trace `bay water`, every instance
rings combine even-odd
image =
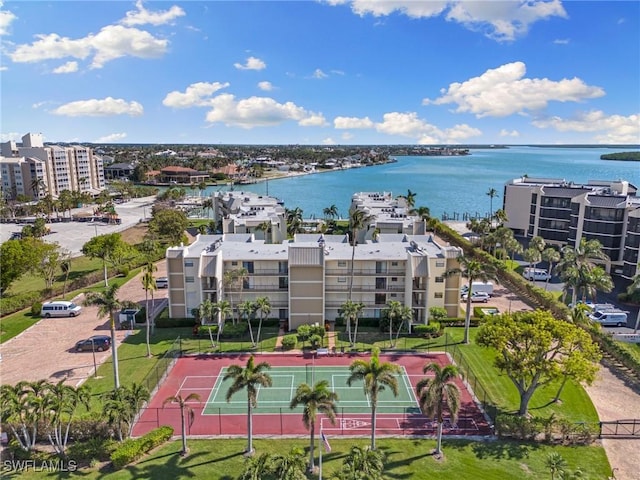
[[[349,169],[270,180],[249,185],[235,186],[237,192],[248,191],[276,197],[284,201],[285,207],[291,209],[298,207],[302,210],[304,218],[323,218],[323,209],[335,204],[342,218],[347,217],[352,195],[357,192],[391,192],[393,196],[406,195],[408,190],[416,193],[415,207],[424,206],[429,208],[432,216],[463,221],[464,215],[483,216],[489,212],[491,202],[487,192],[493,187],[499,194],[493,200],[493,211],[502,207],[502,201],[504,184],[512,179],[527,175],[531,177],[557,178],[580,183],[592,180],[626,180],[636,186],[640,186],[640,162],[601,160],[599,155],[622,151],[637,151],[637,148],[607,148],[531,147],[519,146],[502,149],[472,149],[469,156],[435,157],[409,156],[396,156],[397,162],[378,166]],[[208,187],[207,193],[228,189],[228,187]]]

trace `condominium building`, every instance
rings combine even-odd
[[[55,145],[45,146],[41,134],[28,133],[22,137],[22,143],[18,144],[14,141],[5,142],[0,145],[2,155],[0,162],[3,191],[6,196],[13,198],[17,195],[22,194],[37,200],[49,195],[57,198],[63,190],[84,192],[95,195],[105,188],[104,168],[102,158],[94,154],[91,148],[79,145],[67,146],[59,146]]]
[[[380,234],[375,240],[366,240],[353,247],[345,235],[299,234],[281,243],[267,243],[249,234],[200,235],[192,245],[169,248],[166,253],[169,284],[170,317],[191,317],[193,312],[205,299],[214,302],[227,299],[234,305],[266,296],[271,301],[271,317],[278,317],[292,330],[303,324],[332,321],[339,317],[342,305],[349,299],[364,304],[363,317],[379,318],[390,301],[395,300],[413,310],[413,323],[427,323],[430,306],[444,307],[450,316],[457,316],[459,311],[460,276],[444,276],[447,270],[458,267],[459,248],[439,244],[430,235]],[[230,272],[243,272],[239,280],[233,281]]]
[[[533,178],[523,177],[508,182],[505,186],[503,198],[503,207],[509,219],[504,224],[515,232],[528,238],[539,236],[545,239],[549,244],[577,246],[582,238],[599,240],[610,260],[606,268],[629,279],[638,272],[638,246],[640,207],[640,198],[636,196],[637,188],[625,180],[611,181],[590,181],[585,184],[576,184],[559,179]]]

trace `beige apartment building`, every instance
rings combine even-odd
[[[57,198],[63,190],[86,192],[90,194],[96,194],[105,188],[105,178],[102,158],[94,154],[93,149],[81,145],[65,146],[52,145],[45,146],[41,134],[28,133],[22,137],[22,144],[12,141],[1,143],[0,171],[4,195],[13,198],[20,194],[38,200],[48,195]],[[33,188],[38,183],[39,188]]]
[[[462,252],[456,247],[439,245],[431,235],[380,234],[376,239],[360,243],[353,249],[346,235],[301,234],[279,244],[267,243],[251,234],[222,234],[218,235],[200,235],[192,245],[169,248],[166,253],[169,284],[170,317],[175,318],[193,317],[192,313],[206,298],[214,302],[227,299],[235,306],[244,301],[253,301],[260,297],[268,297],[271,305],[271,318],[278,318],[292,330],[301,325],[334,320],[340,316],[339,309],[349,298],[364,305],[363,318],[380,318],[389,301],[395,300],[413,309],[413,323],[427,323],[430,307],[437,306],[446,308],[450,316],[458,316],[459,310],[460,276],[444,277],[446,271],[458,266],[457,258]],[[241,282],[226,283],[227,273],[244,268],[245,275]]]

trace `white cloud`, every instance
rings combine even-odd
[[[110,25],[102,28],[98,34],[78,39],[71,39],[54,33],[46,35],[42,34],[36,35],[37,40],[30,44],[19,45],[9,56],[13,62],[20,63],[39,62],[39,61],[69,57],[84,60],[93,54],[92,68],[102,68],[107,62],[123,56],[131,56],[139,58],[159,58],[166,52],[168,44],[167,40],[155,38],[148,32],[133,28],[129,28],[119,25]]]
[[[8,67],[4,66],[0,66],[0,72],[3,71],[7,71],[8,69]]]
[[[579,113],[575,118],[567,119],[556,116],[542,119],[536,119],[531,123],[538,128],[552,128],[560,132],[566,132],[595,133],[594,140],[599,143],[608,144],[636,144],[640,143],[640,114],[635,114],[627,116],[617,115],[607,115],[603,112],[599,110],[591,110],[593,111]]]
[[[260,90],[267,91],[272,91],[274,88],[270,81],[262,81],[258,83],[258,87]]]
[[[10,26],[13,21],[17,19],[16,15],[10,11],[4,10],[0,10],[0,36],[8,35]],[[0,2],[0,8],[4,7],[3,6],[3,2]]]
[[[262,70],[266,68],[266,63],[262,60],[258,58],[251,56],[246,60],[245,64],[234,63],[234,68],[242,70]]]
[[[330,5],[350,4],[353,12],[361,16],[369,14],[377,17],[386,16],[396,13],[402,14],[412,18],[429,18],[443,15],[447,20],[459,23],[473,31],[482,31],[487,37],[500,41],[511,41],[520,36],[526,34],[530,26],[538,21],[554,17],[566,18],[567,14],[562,5],[561,0],[532,0],[528,1],[512,0],[480,2],[476,0],[433,0],[427,1],[405,0],[327,0]]]
[[[248,129],[260,126],[269,126],[278,125],[287,121],[297,121],[300,126],[316,126],[324,123],[324,117],[320,114],[308,111],[292,102],[280,103],[269,97],[252,97],[240,100],[236,100],[233,94],[221,94],[210,101],[211,109],[206,116],[206,120],[211,123],[221,122],[228,126],[235,126]]]
[[[342,140],[347,141],[348,141],[354,138],[354,136],[352,133],[348,132],[343,132],[341,136]]]
[[[53,72],[55,74],[60,74],[73,73],[78,71],[78,63],[75,61],[70,61],[54,69]]]
[[[520,135],[520,133],[516,130],[512,130],[510,131],[506,129],[502,129],[499,134],[502,137],[519,137]]]
[[[328,137],[324,139],[323,138],[322,143],[324,145],[334,145],[337,143],[330,137]]]
[[[334,120],[334,128],[339,129],[365,129],[374,127],[374,123],[367,117],[362,118],[352,117],[336,117]]]
[[[487,116],[501,117],[528,111],[535,111],[545,109],[549,101],[569,102],[576,102],[605,95],[604,91],[601,87],[587,85],[577,77],[555,81],[547,79],[525,78],[526,68],[524,62],[513,62],[494,69],[489,69],[481,75],[470,79],[462,83],[451,83],[447,90],[441,90],[442,96],[434,100],[424,99],[423,104],[432,104],[439,105],[452,103],[457,105],[456,112],[461,113],[473,113],[479,118]]]
[[[397,112],[390,112],[383,115],[383,122],[376,124],[376,130],[382,133],[412,138],[421,144],[461,143],[461,141],[475,136],[479,136],[483,133],[477,129],[464,124],[456,125],[452,128],[443,130],[419,118],[415,112],[409,112],[405,113]]]
[[[174,5],[169,10],[152,12],[144,8],[142,0],[138,0],[136,3],[137,11],[130,11],[126,13],[126,17],[120,22],[124,25],[131,26],[149,24],[156,26],[169,23],[177,18],[186,15],[183,9]]]
[[[308,117],[304,118],[298,122],[300,126],[319,126],[317,127],[327,126],[327,122],[325,118],[322,114],[310,113]]]
[[[570,43],[570,40],[568,39],[556,39],[552,42],[555,44],[560,45],[566,45]]]
[[[93,141],[93,143],[119,143],[127,137],[127,133],[112,133],[114,134],[107,135],[99,138]]]
[[[313,78],[318,79],[323,79],[328,77],[329,76],[320,69],[316,69],[313,73],[312,76]]]
[[[123,115],[138,116],[143,115],[143,108],[141,104],[135,101],[127,102],[122,99],[115,99],[111,97],[101,99],[93,99],[70,102],[59,107],[52,111],[53,114],[73,117],[84,116],[100,117],[105,116]]]
[[[162,102],[165,106],[173,108],[187,108],[197,106],[206,106],[210,104],[211,96],[216,92],[227,87],[231,84],[216,82],[211,83],[201,82],[189,85],[186,89],[184,93],[176,91],[168,93]]]
[[[11,132],[7,133],[0,133],[0,141],[2,142],[13,141],[20,141],[22,135],[16,132]]]

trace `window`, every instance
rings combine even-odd
[[[238,262],[236,261],[232,261],[231,264],[233,266],[237,266],[238,264]]]
[[[375,295],[375,304],[378,305],[384,305],[387,303],[386,300],[386,294],[382,293],[383,294],[377,293]]]
[[[398,280],[398,278],[396,277],[392,277],[391,280],[393,282],[397,282]]]
[[[347,262],[345,261],[339,261],[338,263],[338,267],[345,268],[347,267]]]
[[[187,267],[193,267],[194,263],[193,264],[193,260],[185,260],[184,264],[186,268]]]
[[[444,278],[442,276],[439,276],[435,277],[435,282],[438,283],[442,283],[444,282]]]
[[[185,283],[194,283],[194,277],[192,276],[186,276],[185,279]]]
[[[288,277],[279,277],[279,288],[282,289],[287,289],[288,287]]]
[[[436,261],[435,265],[437,266],[435,267],[439,267],[441,268],[445,267],[445,262],[443,261]]]
[[[434,294],[434,298],[438,298],[439,299],[443,298],[443,292],[435,292]]]
[[[253,274],[254,272],[254,262],[250,261],[246,261],[244,262],[243,263],[243,268],[245,268],[249,274]]]
[[[398,262],[397,261],[393,261],[392,263],[391,261],[391,266],[398,266]]]
[[[346,283],[347,280],[346,277],[338,277],[338,280],[337,278],[338,283]]]

